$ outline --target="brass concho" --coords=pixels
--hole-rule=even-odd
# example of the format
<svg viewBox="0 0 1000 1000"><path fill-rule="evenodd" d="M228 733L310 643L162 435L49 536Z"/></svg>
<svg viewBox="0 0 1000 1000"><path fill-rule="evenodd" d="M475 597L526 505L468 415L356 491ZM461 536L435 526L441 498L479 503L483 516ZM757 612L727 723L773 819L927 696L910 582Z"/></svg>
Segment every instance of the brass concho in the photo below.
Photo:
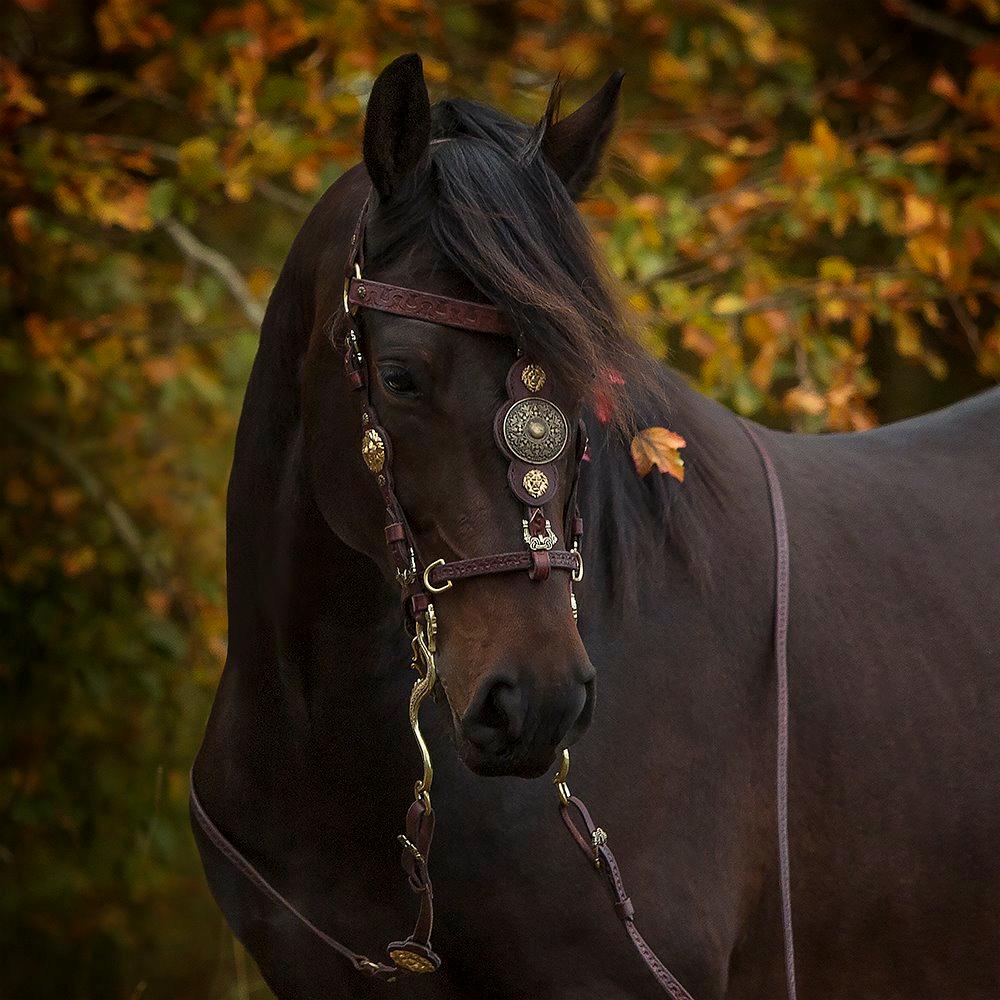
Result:
<svg viewBox="0 0 1000 1000"><path fill-rule="evenodd" d="M521 380L528 390L532 392L538 392L544 386L546 379L546 373L540 366L533 364L527 364L523 369L521 373Z"/></svg>
<svg viewBox="0 0 1000 1000"><path fill-rule="evenodd" d="M410 972L421 973L435 972L435 965L425 957L409 950L400 948L390 950L389 955L396 966Z"/></svg>
<svg viewBox="0 0 1000 1000"><path fill-rule="evenodd" d="M505 443L515 457L530 464L547 464L557 459L565 447L568 435L566 419L556 405L542 398L533 397L517 401L507 413L503 422L503 435Z"/></svg>
<svg viewBox="0 0 1000 1000"><path fill-rule="evenodd" d="M542 496L548 490L549 484L548 478L544 473L537 469L533 469L528 471L523 478L523 485L526 492L531 496L537 498Z"/></svg>
<svg viewBox="0 0 1000 1000"><path fill-rule="evenodd" d="M361 448L362 456L367 466L372 473L379 473L383 468L386 455L385 444L380 434L375 429L368 429L363 435Z"/></svg>

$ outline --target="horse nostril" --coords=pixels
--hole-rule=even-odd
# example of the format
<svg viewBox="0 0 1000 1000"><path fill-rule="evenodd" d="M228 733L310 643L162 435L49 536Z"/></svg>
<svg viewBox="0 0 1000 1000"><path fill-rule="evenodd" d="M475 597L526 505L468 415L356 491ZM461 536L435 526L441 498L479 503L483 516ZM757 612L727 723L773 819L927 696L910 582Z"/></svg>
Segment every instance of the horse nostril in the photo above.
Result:
<svg viewBox="0 0 1000 1000"><path fill-rule="evenodd" d="M523 731L526 712L522 690L519 686L506 679L500 679L493 682L485 682L466 713L463 726L467 739L481 749L494 748L517 740Z"/></svg>

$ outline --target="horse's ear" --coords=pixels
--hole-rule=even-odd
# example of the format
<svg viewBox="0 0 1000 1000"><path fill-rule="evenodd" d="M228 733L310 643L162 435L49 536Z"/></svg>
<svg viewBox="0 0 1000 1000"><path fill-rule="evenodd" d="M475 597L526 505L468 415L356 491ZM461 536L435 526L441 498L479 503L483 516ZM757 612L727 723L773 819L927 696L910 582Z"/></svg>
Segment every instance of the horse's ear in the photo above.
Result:
<svg viewBox="0 0 1000 1000"><path fill-rule="evenodd" d="M583 105L567 117L550 123L542 141L543 153L574 199L580 198L599 171L604 151L616 120L619 94L624 72L619 70L612 74L602 88ZM550 101L550 113L554 112L558 99L558 82L553 93L556 101Z"/></svg>
<svg viewBox="0 0 1000 1000"><path fill-rule="evenodd" d="M364 162L372 183L382 198L390 199L403 180L416 166L429 146L431 125L430 103L420 58L415 52L397 58L386 67L376 79L371 92L366 112L363 143Z"/></svg>

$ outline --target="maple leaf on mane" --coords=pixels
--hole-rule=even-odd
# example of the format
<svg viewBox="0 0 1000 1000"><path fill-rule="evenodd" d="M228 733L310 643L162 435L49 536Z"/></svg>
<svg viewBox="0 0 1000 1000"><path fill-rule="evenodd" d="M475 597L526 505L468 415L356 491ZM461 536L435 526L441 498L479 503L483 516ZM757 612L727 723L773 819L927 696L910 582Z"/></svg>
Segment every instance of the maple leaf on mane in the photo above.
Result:
<svg viewBox="0 0 1000 1000"><path fill-rule="evenodd" d="M631 453L636 469L640 476L646 476L655 466L662 473L671 475L682 483L684 479L684 462L678 450L686 446L686 442L683 437L663 427L650 427L639 431L633 438L631 444Z"/></svg>

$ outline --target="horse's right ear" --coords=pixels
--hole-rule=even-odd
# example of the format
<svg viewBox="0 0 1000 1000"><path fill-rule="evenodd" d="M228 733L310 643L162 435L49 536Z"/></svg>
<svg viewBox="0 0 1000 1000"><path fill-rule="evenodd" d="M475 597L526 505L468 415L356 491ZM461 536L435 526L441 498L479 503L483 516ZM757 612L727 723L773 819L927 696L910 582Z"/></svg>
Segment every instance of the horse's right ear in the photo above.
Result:
<svg viewBox="0 0 1000 1000"><path fill-rule="evenodd" d="M430 103L420 58L415 52L397 58L385 68L375 81L370 96L365 119L363 144L364 162L372 183L382 199L391 198L403 179L415 168L429 146L431 125Z"/></svg>

